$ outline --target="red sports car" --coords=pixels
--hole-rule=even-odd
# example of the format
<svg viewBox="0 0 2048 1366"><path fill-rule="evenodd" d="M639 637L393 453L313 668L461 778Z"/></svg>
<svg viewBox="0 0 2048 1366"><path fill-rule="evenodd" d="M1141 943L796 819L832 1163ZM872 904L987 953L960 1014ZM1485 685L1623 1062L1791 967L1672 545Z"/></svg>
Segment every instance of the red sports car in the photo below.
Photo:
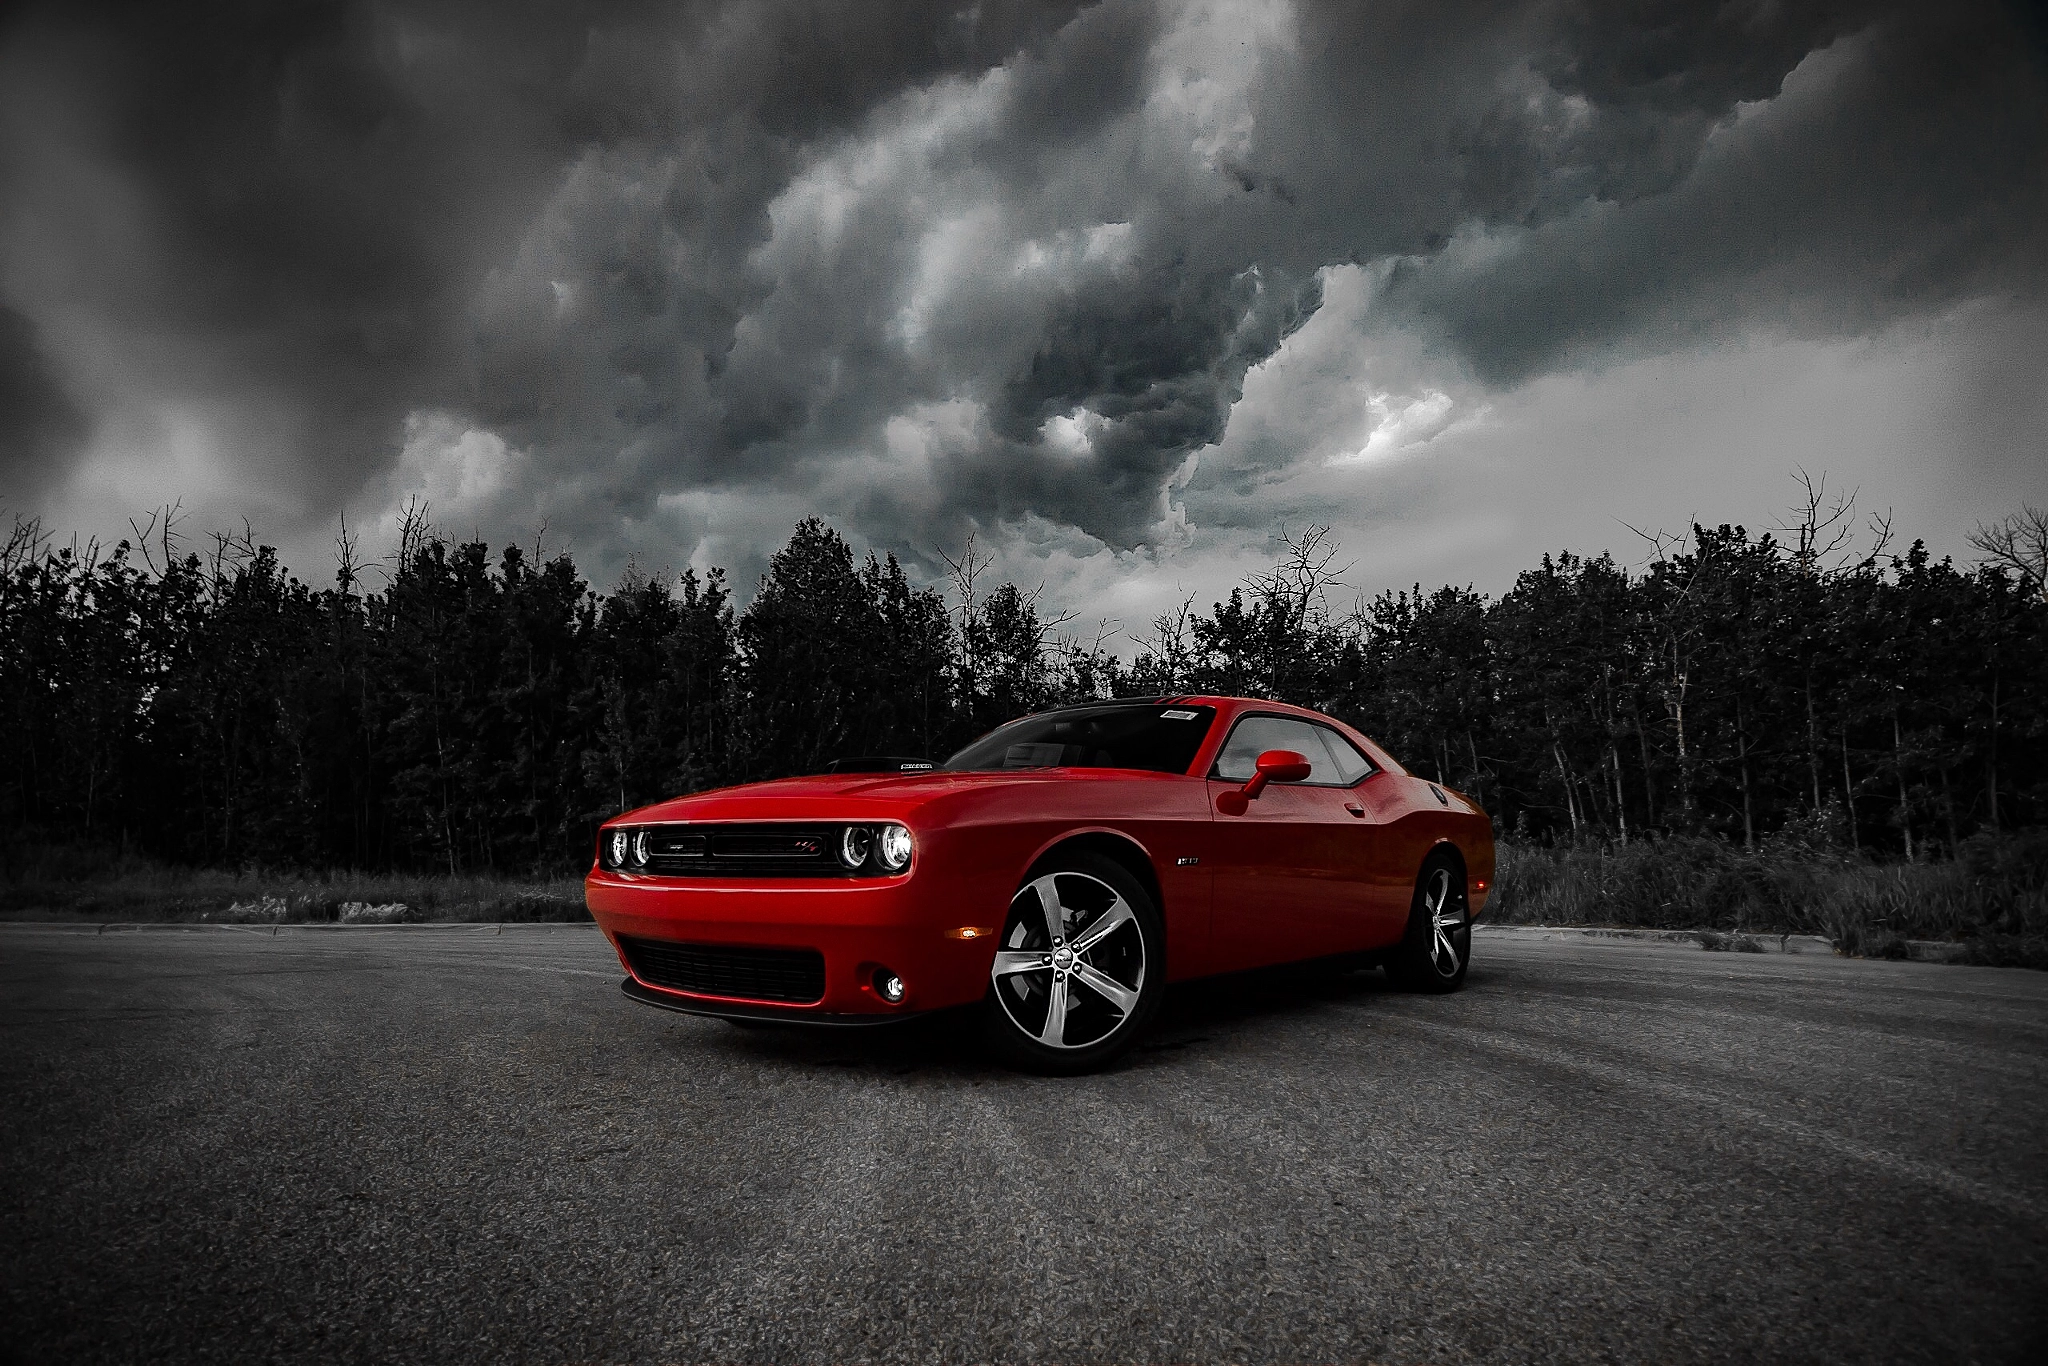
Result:
<svg viewBox="0 0 2048 1366"><path fill-rule="evenodd" d="M1454 991L1466 975L1471 929L1495 874L1490 818L1463 795L1411 775L1374 743L1343 723L1298 707L1237 697L1163 697L1082 704L1031 715L990 732L939 766L909 761L709 791L625 813L602 827L586 902L629 973L623 990L645 1004L738 1020L867 1025L950 1007L976 1008L995 1047L1016 1065L1071 1073L1101 1064L1130 1045L1159 1005L1166 983L1296 960L1360 954L1416 990Z"/></svg>

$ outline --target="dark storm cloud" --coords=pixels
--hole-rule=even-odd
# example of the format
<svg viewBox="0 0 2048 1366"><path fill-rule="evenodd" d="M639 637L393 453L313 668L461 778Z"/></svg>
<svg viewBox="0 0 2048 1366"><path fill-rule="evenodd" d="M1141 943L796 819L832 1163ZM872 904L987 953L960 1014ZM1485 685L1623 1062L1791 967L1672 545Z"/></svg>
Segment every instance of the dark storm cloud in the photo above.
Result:
<svg viewBox="0 0 2048 1366"><path fill-rule="evenodd" d="M618 4L572 7L474 4L98 5L67 3L16 10L5 32L8 291L55 315L90 315L130 338L164 342L157 383L214 398L259 394L291 411L301 436L291 446L238 453L246 464L289 463L284 473L323 514L394 454L404 416L420 406L516 412L529 375L494 377L477 344L479 299L582 159L645 143L680 144L695 183L676 187L676 229L718 276L766 229L761 207L794 149L895 90L959 69L979 71L1061 20L1059 6ZM723 281L694 293L666 258L635 259L631 240L611 241L596 256L645 320L659 296L683 295L683 323L714 338L748 294ZM94 211L76 197L80 164L113 179L136 218L132 261L84 259L74 219ZM639 350L630 328L607 342L605 364L631 380Z"/></svg>
<svg viewBox="0 0 2048 1366"><path fill-rule="evenodd" d="M1770 112L1725 125L1686 178L1654 198L1624 206L1589 202L1531 232L1502 234L1398 264L1381 299L1391 319L1436 333L1468 359L1483 380L1503 388L1554 366L1599 364L1659 346L1696 344L1758 321L1806 335L1855 335L1980 292L2039 291L2048 265L2048 104L2037 56L2018 43L2003 14L1982 11L1888 15L1815 59Z"/></svg>
<svg viewBox="0 0 2048 1366"><path fill-rule="evenodd" d="M52 471L72 455L85 435L85 418L56 380L36 346L33 327L25 317L10 308L0 307L0 498L20 508L41 492Z"/></svg>
<svg viewBox="0 0 2048 1366"><path fill-rule="evenodd" d="M435 487L498 533L546 517L603 565L648 535L774 534L765 521L817 508L880 544L921 545L1032 517L1123 547L1157 539L1192 456L1219 441L1252 369L1319 308L1325 266L1383 269L1373 325L1413 333L1490 385L1718 334L1760 317L1820 333L1855 329L1990 288L2037 288L2043 114L2040 65L2005 10L1849 3L1248 5L1237 11L1107 0L1094 6L726 3L516 7L471 3L28 10L4 34L5 302L34 326L0 333L15 408L42 414L6 458L54 482L82 430L130 391L270 414L221 464L231 475L294 490L307 518Z"/></svg>
<svg viewBox="0 0 2048 1366"><path fill-rule="evenodd" d="M6 48L8 153L19 175L10 194L10 285L56 314L91 313L131 338L163 338L171 384L212 395L272 391L299 412L307 435L300 450L252 453L251 459L290 459L317 501L338 498L383 450L408 407L449 380L467 283L503 242L503 224L526 214L561 143L550 126L477 72L492 66L541 86L565 73L561 35L533 32L463 42L457 56L431 12L401 22L338 6L250 6L240 10L68 5L16 14ZM132 260L78 259L75 218L97 207L66 200L80 162L108 166L137 208Z"/></svg>

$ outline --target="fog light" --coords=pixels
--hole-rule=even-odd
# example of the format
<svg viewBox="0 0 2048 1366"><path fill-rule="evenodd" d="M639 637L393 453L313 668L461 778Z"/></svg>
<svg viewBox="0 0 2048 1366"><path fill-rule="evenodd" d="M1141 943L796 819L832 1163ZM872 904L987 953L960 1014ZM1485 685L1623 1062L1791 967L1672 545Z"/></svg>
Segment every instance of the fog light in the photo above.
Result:
<svg viewBox="0 0 2048 1366"><path fill-rule="evenodd" d="M875 990L887 1002L893 1004L899 1003L905 998L907 991L906 985L899 976L886 970L877 971L875 979Z"/></svg>

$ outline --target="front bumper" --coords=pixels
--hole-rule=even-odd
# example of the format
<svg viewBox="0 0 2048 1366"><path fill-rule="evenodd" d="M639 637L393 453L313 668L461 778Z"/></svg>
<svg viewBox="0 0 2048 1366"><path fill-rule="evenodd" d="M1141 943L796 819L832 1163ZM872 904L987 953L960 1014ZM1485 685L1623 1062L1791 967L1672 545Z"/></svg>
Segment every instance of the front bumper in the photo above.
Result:
<svg viewBox="0 0 2048 1366"><path fill-rule="evenodd" d="M824 994L814 1002L796 1003L676 990L642 978L624 951L618 956L629 977L626 993L634 999L692 1013L816 1023L880 1022L977 1001L986 993L996 943L985 900L972 889L914 872L903 877L853 880L795 879L770 883L650 877L594 871L586 880L586 904L617 951L619 937L727 947L816 950L824 959ZM902 1002L889 1003L875 990L875 976L885 970L901 978L907 989ZM965 940L948 935L969 924L991 933ZM981 905L980 918L957 908Z"/></svg>

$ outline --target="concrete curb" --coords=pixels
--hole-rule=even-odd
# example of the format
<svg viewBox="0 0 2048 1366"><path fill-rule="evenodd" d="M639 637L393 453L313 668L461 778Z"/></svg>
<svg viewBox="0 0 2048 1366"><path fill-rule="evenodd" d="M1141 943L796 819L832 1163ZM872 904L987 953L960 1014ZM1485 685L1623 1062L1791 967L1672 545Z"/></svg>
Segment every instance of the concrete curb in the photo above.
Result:
<svg viewBox="0 0 2048 1366"><path fill-rule="evenodd" d="M1822 936L1757 934L1704 930L1666 930L1614 927L1496 925L1483 922L1474 925L1474 934L1497 939L1532 941L1569 941L1675 945L1743 952L1832 955L1838 953L1832 941ZM1905 944L1908 961L1953 964L1966 955L1967 945L1946 941L1907 940Z"/></svg>
<svg viewBox="0 0 2048 1366"><path fill-rule="evenodd" d="M1927 941L1907 940L1906 945L1909 960L1923 962L1952 963L1961 961L1965 954L1967 945L1945 941Z"/></svg>
<svg viewBox="0 0 2048 1366"><path fill-rule="evenodd" d="M378 924L307 923L135 922L0 921L0 931L20 929L88 935L143 933L199 933L228 932L274 937L284 934L327 934L377 931L467 933L477 935L583 933L597 930L595 922L437 922Z"/></svg>
<svg viewBox="0 0 2048 1366"><path fill-rule="evenodd" d="M1482 921L1474 926L1475 935L1508 940L1584 941L1645 944L1666 944L1702 948L1718 948L1747 952L1832 955L1835 951L1833 942L1821 936L1744 934L1706 930L1669 930L1611 927L1537 926L1488 924Z"/></svg>

